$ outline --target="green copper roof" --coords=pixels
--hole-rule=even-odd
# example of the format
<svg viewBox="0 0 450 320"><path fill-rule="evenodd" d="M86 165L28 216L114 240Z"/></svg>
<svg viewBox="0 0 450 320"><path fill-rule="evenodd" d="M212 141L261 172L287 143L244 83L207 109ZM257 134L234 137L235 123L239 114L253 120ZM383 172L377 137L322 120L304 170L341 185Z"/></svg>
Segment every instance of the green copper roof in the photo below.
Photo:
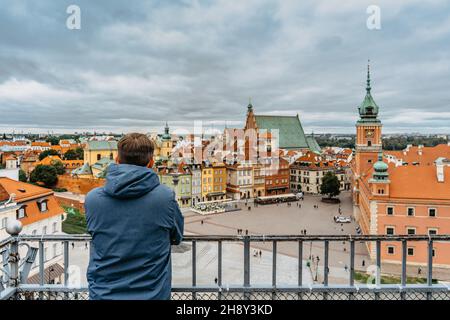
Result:
<svg viewBox="0 0 450 320"><path fill-rule="evenodd" d="M163 135L162 134L162 139L165 140L170 140L171 138L171 136L169 132L169 127L167 122L166 121L165 131Z"/></svg>
<svg viewBox="0 0 450 320"><path fill-rule="evenodd" d="M89 150L117 150L117 141L88 141L87 144Z"/></svg>
<svg viewBox="0 0 450 320"><path fill-rule="evenodd" d="M367 77L366 96L361 104L358 108L360 116L360 118L357 122L381 122L377 119L378 111L379 113L379 108L378 106L371 95L370 72L370 67L368 64Z"/></svg>
<svg viewBox="0 0 450 320"><path fill-rule="evenodd" d="M385 180L388 176L388 164L387 164L383 161L383 157L381 151L378 156L378 161L373 165L374 169L373 178L376 180Z"/></svg>
<svg viewBox="0 0 450 320"><path fill-rule="evenodd" d="M308 145L310 150L316 153L321 153L321 149L319 145L313 135L306 137Z"/></svg>
<svg viewBox="0 0 450 320"><path fill-rule="evenodd" d="M264 129L268 130L279 129L279 148L286 149L309 148L308 143L298 116L279 116L259 115L255 115L256 122L259 130Z"/></svg>
<svg viewBox="0 0 450 320"><path fill-rule="evenodd" d="M85 162L83 166L75 169L72 172L73 175L88 175L92 174L91 167L90 169L89 163Z"/></svg>

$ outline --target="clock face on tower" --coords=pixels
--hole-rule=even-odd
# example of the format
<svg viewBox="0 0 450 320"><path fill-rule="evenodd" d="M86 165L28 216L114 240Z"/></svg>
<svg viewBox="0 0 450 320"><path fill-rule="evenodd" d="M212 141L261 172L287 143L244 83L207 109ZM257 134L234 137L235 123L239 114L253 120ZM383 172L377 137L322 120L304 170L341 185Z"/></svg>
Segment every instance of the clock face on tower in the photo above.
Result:
<svg viewBox="0 0 450 320"><path fill-rule="evenodd" d="M374 135L374 130L370 129L367 129L365 132L365 137L368 138L372 138Z"/></svg>

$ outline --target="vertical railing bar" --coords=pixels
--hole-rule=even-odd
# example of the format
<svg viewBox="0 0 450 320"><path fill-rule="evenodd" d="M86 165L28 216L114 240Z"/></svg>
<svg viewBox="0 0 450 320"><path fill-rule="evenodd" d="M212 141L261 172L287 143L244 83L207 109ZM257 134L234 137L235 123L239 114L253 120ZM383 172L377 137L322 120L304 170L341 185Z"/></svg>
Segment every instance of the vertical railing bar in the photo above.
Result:
<svg viewBox="0 0 450 320"><path fill-rule="evenodd" d="M42 287L44 284L44 245L43 241L39 241L39 282Z"/></svg>
<svg viewBox="0 0 450 320"><path fill-rule="evenodd" d="M377 239L376 244L376 282L376 286L379 286L381 282L381 241Z"/></svg>
<svg viewBox="0 0 450 320"><path fill-rule="evenodd" d="M353 287L354 285L354 278L355 260L355 244L354 240L350 240L350 265L349 272L350 270L349 281L349 285Z"/></svg>
<svg viewBox="0 0 450 320"><path fill-rule="evenodd" d="M301 240L299 240L298 245L298 286L300 287L302 286L303 264L303 241Z"/></svg>
<svg viewBox="0 0 450 320"><path fill-rule="evenodd" d="M432 281L433 271L433 240L430 239L428 242L428 267L427 282L428 286L432 286L433 285Z"/></svg>
<svg viewBox="0 0 450 320"><path fill-rule="evenodd" d="M219 288L218 296L218 300L221 300L222 296L221 290L222 282L222 241L219 240L218 243L218 279L217 284L220 289Z"/></svg>
<svg viewBox="0 0 450 320"><path fill-rule="evenodd" d="M218 286L222 286L222 241L219 240L218 243Z"/></svg>
<svg viewBox="0 0 450 320"><path fill-rule="evenodd" d="M63 257L64 259L64 286L66 286L67 288L68 283L68 279L69 275L68 271L69 265L69 243L68 241L64 241Z"/></svg>
<svg viewBox="0 0 450 320"><path fill-rule="evenodd" d="M277 284L276 275L277 254L277 241L275 240L274 239L273 244L272 253L273 251L272 260L272 286L274 289L274 291L272 293L272 300L275 300L276 296L276 294L275 289Z"/></svg>
<svg viewBox="0 0 450 320"><path fill-rule="evenodd" d="M404 240L402 240L402 262L401 281L401 285L402 287L406 286L407 278L407 242L404 238Z"/></svg>
<svg viewBox="0 0 450 320"><path fill-rule="evenodd" d="M196 287L196 248L196 242L194 239L192 242L192 286L195 287ZM195 300L196 300L196 293L194 292L192 292L192 299Z"/></svg>
<svg viewBox="0 0 450 320"><path fill-rule="evenodd" d="M427 269L428 267L427 274L427 284L430 288L433 284L432 282L433 272L433 240L429 239L428 244L428 258ZM432 300L432 294L431 289L427 294L427 300Z"/></svg>
<svg viewBox="0 0 450 320"><path fill-rule="evenodd" d="M250 285L250 240L249 236L244 236L243 240L244 242L244 287L249 287ZM249 299L249 295L248 292L244 291L244 299L247 300Z"/></svg>
<svg viewBox="0 0 450 320"><path fill-rule="evenodd" d="M276 273L277 255L277 242L275 239L273 242L273 248L272 265L272 286L275 287L276 287L277 283L276 277Z"/></svg>
<svg viewBox="0 0 450 320"><path fill-rule="evenodd" d="M303 281L303 240L299 240L298 245L298 286L301 287L302 287ZM298 295L298 299L300 300L302 299L302 295L299 291Z"/></svg>
<svg viewBox="0 0 450 320"><path fill-rule="evenodd" d="M329 241L327 240L325 240L324 247L324 286L328 286L328 262L329 256L328 258L329 250Z"/></svg>

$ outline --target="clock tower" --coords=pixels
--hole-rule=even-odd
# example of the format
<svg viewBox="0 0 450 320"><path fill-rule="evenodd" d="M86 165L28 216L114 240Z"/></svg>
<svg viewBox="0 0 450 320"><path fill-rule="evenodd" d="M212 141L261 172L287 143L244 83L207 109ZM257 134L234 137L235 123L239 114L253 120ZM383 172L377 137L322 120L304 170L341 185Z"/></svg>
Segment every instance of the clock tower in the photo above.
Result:
<svg viewBox="0 0 450 320"><path fill-rule="evenodd" d="M371 94L370 73L370 65L368 65L367 74L367 81L366 94L364 100L358 108L359 114L359 118L356 124L355 167L355 173L358 178L362 175L377 162L378 155L382 150L381 131L382 125L378 117L379 108L375 102Z"/></svg>

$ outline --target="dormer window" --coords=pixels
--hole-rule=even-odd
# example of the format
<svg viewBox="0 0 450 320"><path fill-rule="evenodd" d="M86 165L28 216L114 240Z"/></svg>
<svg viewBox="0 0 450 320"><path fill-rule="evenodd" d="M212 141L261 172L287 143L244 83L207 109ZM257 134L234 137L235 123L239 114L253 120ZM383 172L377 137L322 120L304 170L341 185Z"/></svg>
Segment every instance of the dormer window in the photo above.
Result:
<svg viewBox="0 0 450 320"><path fill-rule="evenodd" d="M26 205L24 205L21 207L16 211L17 219L21 219L26 217Z"/></svg>
<svg viewBox="0 0 450 320"><path fill-rule="evenodd" d="M37 203L39 208L40 212L44 212L48 211L48 200L42 200Z"/></svg>

